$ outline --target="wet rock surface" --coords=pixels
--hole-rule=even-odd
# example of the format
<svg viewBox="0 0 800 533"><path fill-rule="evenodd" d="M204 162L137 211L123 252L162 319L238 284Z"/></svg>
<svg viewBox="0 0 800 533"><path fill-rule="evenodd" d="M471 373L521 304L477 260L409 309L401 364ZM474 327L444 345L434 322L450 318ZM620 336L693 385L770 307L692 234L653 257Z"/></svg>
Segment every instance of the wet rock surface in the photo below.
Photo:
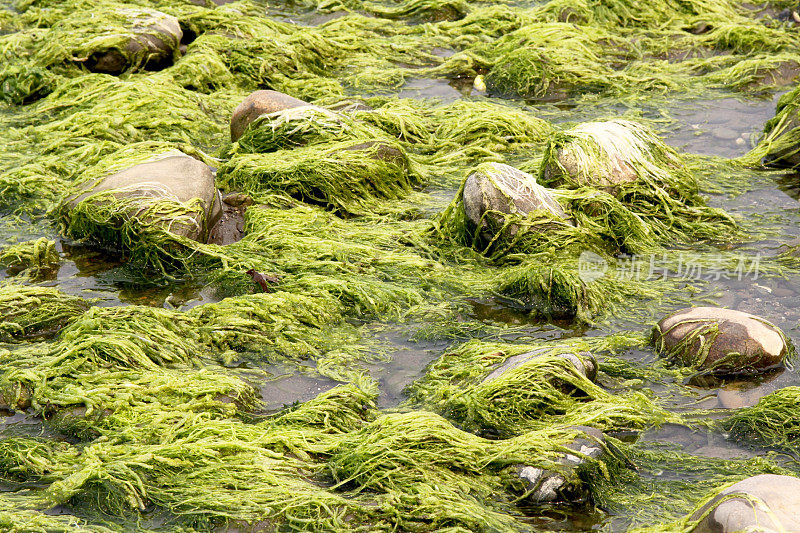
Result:
<svg viewBox="0 0 800 533"><path fill-rule="evenodd" d="M653 339L658 351L684 365L700 370L723 374L754 373L774 368L782 363L790 348L783 333L765 319L741 311L710 307L695 307L681 310L661 320L653 330Z"/></svg>
<svg viewBox="0 0 800 533"><path fill-rule="evenodd" d="M742 531L764 532L781 531L800 531L800 479L790 476L765 474L748 478L725 489L710 502L694 513L690 519L699 521L692 533L732 533Z"/></svg>

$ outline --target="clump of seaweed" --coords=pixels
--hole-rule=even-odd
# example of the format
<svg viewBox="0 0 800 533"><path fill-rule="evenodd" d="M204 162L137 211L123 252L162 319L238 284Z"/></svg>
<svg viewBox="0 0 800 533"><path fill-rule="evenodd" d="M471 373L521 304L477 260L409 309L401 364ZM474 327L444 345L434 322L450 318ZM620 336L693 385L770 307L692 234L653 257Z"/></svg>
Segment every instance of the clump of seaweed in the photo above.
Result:
<svg viewBox="0 0 800 533"><path fill-rule="evenodd" d="M758 166L762 165L778 167L794 167L800 165L800 86L782 96L778 102L776 109L776 115L765 124L764 134L756 148L744 156L739 160L744 164L751 166Z"/></svg>
<svg viewBox="0 0 800 533"><path fill-rule="evenodd" d="M60 261L55 242L44 237L37 240L20 243L0 249L0 267L5 267L8 274L23 274L33 280L50 277L58 267Z"/></svg>
<svg viewBox="0 0 800 533"><path fill-rule="evenodd" d="M798 426L796 409L798 398L800 398L800 387L786 387L771 393L764 397L754 406L738 410L722 422L722 427L729 432L731 439L738 441L776 449L797 455L800 451L797 440L800 435L800 426Z"/></svg>
<svg viewBox="0 0 800 533"><path fill-rule="evenodd" d="M487 87L494 92L538 99L559 98L575 93L602 90L613 85L615 76L614 72L601 58L602 52L597 38L590 38L585 31L568 24L548 23L528 25L497 40L486 53L495 58L486 76Z"/></svg>
<svg viewBox="0 0 800 533"><path fill-rule="evenodd" d="M62 328L82 315L90 307L90 302L81 298L67 295L54 288L5 284L0 287L0 336L0 341L7 342L51 335L55 334Z"/></svg>
<svg viewBox="0 0 800 533"><path fill-rule="evenodd" d="M360 214L370 212L376 205L375 199L399 199L408 194L418 181L409 168L408 161L402 148L383 140L365 139L360 142L349 141L300 147L291 151L291 155L281 151L264 154L238 154L220 168L218 174L218 184L224 189L245 191L258 201L264 193L281 192L310 203L322 205L343 213Z"/></svg>
<svg viewBox="0 0 800 533"><path fill-rule="evenodd" d="M644 394L637 392L621 395L611 395L577 370L571 361L557 355L572 352L575 348L557 345L523 345L497 344L471 341L445 354L429 366L426 376L409 387L410 403L431 408L473 431L494 431L505 437L555 424L592 426L604 429L641 428L666 422L673 417ZM543 349L541 353L491 379L486 379L488 375L510 357L534 350Z"/></svg>

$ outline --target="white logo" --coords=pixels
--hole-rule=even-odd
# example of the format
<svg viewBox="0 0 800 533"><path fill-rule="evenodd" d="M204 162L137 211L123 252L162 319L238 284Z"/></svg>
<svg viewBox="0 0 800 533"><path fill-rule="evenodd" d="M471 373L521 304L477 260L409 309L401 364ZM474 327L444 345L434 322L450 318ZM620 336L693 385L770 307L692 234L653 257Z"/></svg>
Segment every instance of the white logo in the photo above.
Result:
<svg viewBox="0 0 800 533"><path fill-rule="evenodd" d="M578 258L578 271L580 279L586 283L590 283L603 277L608 269L608 263L602 256L590 251L583 251Z"/></svg>

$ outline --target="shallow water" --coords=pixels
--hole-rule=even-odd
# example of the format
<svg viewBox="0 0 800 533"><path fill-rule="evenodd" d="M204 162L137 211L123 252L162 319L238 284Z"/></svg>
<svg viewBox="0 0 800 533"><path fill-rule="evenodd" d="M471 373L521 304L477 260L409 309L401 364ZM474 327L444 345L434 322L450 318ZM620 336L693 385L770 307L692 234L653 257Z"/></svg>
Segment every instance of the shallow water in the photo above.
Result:
<svg viewBox="0 0 800 533"><path fill-rule="evenodd" d="M747 187L734 192L709 187L710 203L740 217L743 226L757 236L731 247L751 269L739 277L737 273L706 271L702 302L750 312L774 322L800 347L800 274L781 278L769 277L758 272L758 259L776 255L783 244L800 238L800 177L794 173L746 171ZM640 118L657 129L666 141L683 153L700 156L694 164L714 170L714 158L734 158L751 150L765 122L774 115L779 92L766 97L745 98L721 91L715 97L640 100L635 103L600 98L593 101L514 102L538 116L562 126L584 121L614 117ZM42 284L93 300L100 306L143 305L183 310L221 300L211 289L191 280L147 280L127 266L124 257L61 240L57 229L37 223L31 224L6 215L0 218L0 244L46 237L56 239L62 262L55 276ZM407 397L405 387L424 376L427 366L451 346L470 338L456 335L451 339L430 341L418 339L426 324L369 323L365 325L376 344L366 371L379 385L378 405L382 408L398 407ZM474 335L505 340L551 340L600 335L621 331L641 331L675 308L664 304L643 312L649 320L635 321L611 317L595 326L577 325L568 321L541 321L504 298L481 295L470 299L462 321L477 324ZM754 405L760 398L779 388L800 384L800 377L793 367L754 380L689 380L678 395L670 384L644 382L636 386L660 397L670 409L680 413L703 408L720 417L730 410ZM301 369L278 365L257 367L237 360L229 371L256 385L265 406L259 415L271 414L286 406L307 401L340 383L316 374L311 363ZM669 444L698 457L728 459L754 457L756 452L733 443L721 432L668 425L637 435L643 444ZM611 525L615 531L630 526L628 518L581 510L544 510L528 509L530 524L540 530L589 531ZM448 103L464 98L483 99L468 80L408 78L402 88L392 94L402 98L427 99ZM34 417L15 413L0 421L0 437L25 435L60 438ZM342 12L323 14L295 9L289 3L272 12L277 19L313 27L342 16ZM452 200L456 187L426 189L429 201L423 208L423 216L433 217ZM652 365L656 358L651 350L629 350L620 354L620 358L640 366ZM601 384L613 390L619 385L612 379L600 376ZM687 252L710 254L707 247L688 247ZM647 473L665 479L678 475L674 472ZM454 51L440 48L433 53L448 58ZM725 176L711 176L714 182L725 182ZM523 8L539 3L523 2ZM8 274L0 269L0 281Z"/></svg>

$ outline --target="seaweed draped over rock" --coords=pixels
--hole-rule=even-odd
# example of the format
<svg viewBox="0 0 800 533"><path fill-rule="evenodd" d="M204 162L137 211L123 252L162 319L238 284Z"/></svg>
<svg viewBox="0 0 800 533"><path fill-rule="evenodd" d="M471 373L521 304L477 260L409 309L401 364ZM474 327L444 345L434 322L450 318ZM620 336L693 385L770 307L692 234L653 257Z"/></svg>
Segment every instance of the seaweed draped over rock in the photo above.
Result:
<svg viewBox="0 0 800 533"><path fill-rule="evenodd" d="M800 85L793 90L783 95L778 102L775 117L766 123L763 136L754 150L741 158L742 163L752 166L764 165L769 167L786 168L792 168L800 166Z"/></svg>
<svg viewBox="0 0 800 533"><path fill-rule="evenodd" d="M548 427L555 423L589 426L610 429L647 427L671 420L672 416L641 392L618 395L608 393L577 369L572 359L584 360L587 356L578 353L574 347L557 343L537 345L506 344L471 341L445 354L431 364L425 376L410 387L410 404L417 406L431 408L470 430L487 432L506 437L528 430ZM510 358L536 349L535 355L495 376L490 374Z"/></svg>

